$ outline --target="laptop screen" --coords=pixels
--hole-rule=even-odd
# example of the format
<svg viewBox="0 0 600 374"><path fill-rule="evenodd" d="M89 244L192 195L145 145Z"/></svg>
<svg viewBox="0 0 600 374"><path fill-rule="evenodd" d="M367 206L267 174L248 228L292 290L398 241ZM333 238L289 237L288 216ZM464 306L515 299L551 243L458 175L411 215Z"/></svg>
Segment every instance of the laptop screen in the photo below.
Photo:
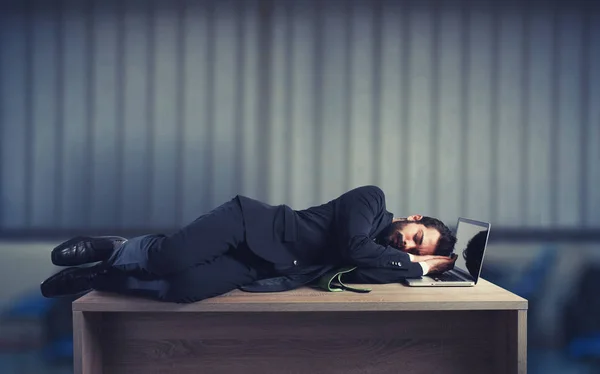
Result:
<svg viewBox="0 0 600 374"><path fill-rule="evenodd" d="M477 282L481 271L484 253L487 243L490 225L487 223L465 219L466 218L459 218L456 230L457 241L455 246L454 253L458 255L455 265L455 267L463 271L464 275L469 275L473 281Z"/></svg>

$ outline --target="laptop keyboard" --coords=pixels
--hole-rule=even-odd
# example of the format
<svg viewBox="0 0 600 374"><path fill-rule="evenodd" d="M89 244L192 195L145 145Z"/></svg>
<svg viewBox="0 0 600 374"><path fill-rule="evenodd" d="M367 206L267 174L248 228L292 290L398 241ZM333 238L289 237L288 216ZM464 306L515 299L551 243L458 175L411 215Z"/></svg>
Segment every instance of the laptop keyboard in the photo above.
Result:
<svg viewBox="0 0 600 374"><path fill-rule="evenodd" d="M432 278L436 281L465 281L465 280L457 276L452 273L441 273L443 274L432 276Z"/></svg>

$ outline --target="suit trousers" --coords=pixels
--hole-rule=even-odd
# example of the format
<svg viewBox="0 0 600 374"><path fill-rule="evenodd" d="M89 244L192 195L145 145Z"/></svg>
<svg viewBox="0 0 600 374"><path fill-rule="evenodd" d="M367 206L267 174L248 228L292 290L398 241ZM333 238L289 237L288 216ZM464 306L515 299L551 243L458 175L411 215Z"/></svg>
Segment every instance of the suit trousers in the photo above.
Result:
<svg viewBox="0 0 600 374"><path fill-rule="evenodd" d="M193 302L225 293L260 279L275 276L273 265L255 255L246 245L244 220L238 199L235 198L226 203L201 216L191 223L171 235L154 234L131 238L112 254L105 264L108 271L94 280L94 289L130 295L143 296L165 301L180 302Z"/></svg>

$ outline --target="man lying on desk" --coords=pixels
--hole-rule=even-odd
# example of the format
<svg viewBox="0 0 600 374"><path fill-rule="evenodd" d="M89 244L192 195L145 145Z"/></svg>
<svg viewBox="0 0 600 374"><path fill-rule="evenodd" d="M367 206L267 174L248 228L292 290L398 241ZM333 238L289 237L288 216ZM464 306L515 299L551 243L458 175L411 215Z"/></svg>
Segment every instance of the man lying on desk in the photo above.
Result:
<svg viewBox="0 0 600 374"><path fill-rule="evenodd" d="M425 274L440 273L453 268L456 257L452 253L456 239L446 225L437 219L415 215L405 218L393 218L393 214L387 211L384 192L376 186L366 186L354 189L327 203L302 210L294 210L285 205L273 206L240 195L200 217L172 235L153 234L128 239L117 237L77 237L63 243L52 251L51 258L55 265L70 267L52 276L41 284L41 293L48 298L82 293L93 289L180 303L193 302L219 295L238 288L253 292L268 292L289 290L313 282L326 273L339 268L351 266L357 268L343 275L346 283L395 283L407 278L417 278ZM97 262L94 266L75 267Z"/></svg>

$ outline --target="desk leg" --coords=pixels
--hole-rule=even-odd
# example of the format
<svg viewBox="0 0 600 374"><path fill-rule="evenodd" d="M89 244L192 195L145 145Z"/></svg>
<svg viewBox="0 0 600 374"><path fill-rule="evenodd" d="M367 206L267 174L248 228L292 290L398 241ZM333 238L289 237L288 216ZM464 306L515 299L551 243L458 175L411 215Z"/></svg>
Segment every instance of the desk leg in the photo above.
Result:
<svg viewBox="0 0 600 374"><path fill-rule="evenodd" d="M499 374L504 373L527 374L527 310L507 310L505 311L498 311L497 329L496 338L496 351L495 372Z"/></svg>
<svg viewBox="0 0 600 374"><path fill-rule="evenodd" d="M527 373L527 310L515 310L509 312L508 319L508 341L509 345L508 349L510 368L510 372L525 374Z"/></svg>
<svg viewBox="0 0 600 374"><path fill-rule="evenodd" d="M89 312L73 311L74 354L74 374L102 374L103 370L101 345L100 328L102 314Z"/></svg>

